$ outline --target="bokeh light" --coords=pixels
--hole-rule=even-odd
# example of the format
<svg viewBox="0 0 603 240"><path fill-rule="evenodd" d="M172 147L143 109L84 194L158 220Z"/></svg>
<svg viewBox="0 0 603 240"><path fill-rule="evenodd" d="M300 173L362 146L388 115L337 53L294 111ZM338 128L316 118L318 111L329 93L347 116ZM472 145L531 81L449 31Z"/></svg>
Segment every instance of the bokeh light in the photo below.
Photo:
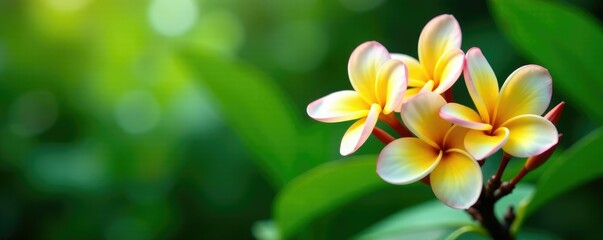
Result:
<svg viewBox="0 0 603 240"><path fill-rule="evenodd" d="M43 90L37 90L25 94L16 100L10 107L10 128L15 134L23 136L31 136L39 134L49 129L55 122L58 116L58 105L55 96L50 92Z"/></svg>
<svg viewBox="0 0 603 240"><path fill-rule="evenodd" d="M239 18L231 12L226 10L216 10L205 13L201 16L198 24L192 32L190 41L194 44L205 49L209 49L225 55L234 55L244 43L245 39L245 29Z"/></svg>
<svg viewBox="0 0 603 240"><path fill-rule="evenodd" d="M134 91L127 92L119 101L115 109L115 115L118 125L125 131L132 134L140 134L149 131L155 127L160 120L161 114L159 103L153 95L147 91L141 90L132 90Z"/></svg>
<svg viewBox="0 0 603 240"><path fill-rule="evenodd" d="M103 190L108 184L106 169L106 160L102 151L102 147L92 142L84 142L72 145L62 144L50 144L39 147L32 155L28 162L30 171L28 175L34 185L41 191L54 192L68 192L73 190L84 192L94 192Z"/></svg>
<svg viewBox="0 0 603 240"><path fill-rule="evenodd" d="M165 116L171 119L171 126L179 132L183 132L189 134L207 134L213 131L221 125L220 123L221 119L215 104L209 92L203 88L190 83L189 85L184 86L182 91L172 99L169 108L171 112Z"/></svg>
<svg viewBox="0 0 603 240"><path fill-rule="evenodd" d="M176 36L184 34L191 29L196 22L198 17L198 6L194 0L152 0L149 5L148 16L149 21L153 29L159 33L166 36Z"/></svg>

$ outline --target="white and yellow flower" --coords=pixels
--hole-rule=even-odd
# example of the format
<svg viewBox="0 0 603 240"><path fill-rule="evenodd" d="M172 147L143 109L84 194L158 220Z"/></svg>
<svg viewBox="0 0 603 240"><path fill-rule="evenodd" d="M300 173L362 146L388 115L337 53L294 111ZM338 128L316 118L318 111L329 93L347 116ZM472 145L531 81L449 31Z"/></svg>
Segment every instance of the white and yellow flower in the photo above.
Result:
<svg viewBox="0 0 603 240"><path fill-rule="evenodd" d="M407 69L403 62L392 58L386 48L377 42L364 42L354 50L349 59L348 70L349 79L354 90L339 91L328 95L309 104L307 108L308 115L316 120L324 122L339 122L358 119L345 133L341 143L340 152L344 156L355 152L367 139L373 130L380 115L389 115L401 105L407 86Z"/></svg>
<svg viewBox="0 0 603 240"><path fill-rule="evenodd" d="M541 116L548 107L552 94L552 80L548 71L543 67L536 65L527 65L519 68L508 77L499 92L497 79L492 69L479 48L471 48L466 55L466 65L464 69L464 78L471 97L478 111L456 103L448 103L440 110L440 116L452 123L471 129L467 134L464 142L466 150L476 159L482 159L486 158L501 148L508 154L518 157L528 157L537 155L547 150L558 142L558 134L556 128L551 122Z"/></svg>
<svg viewBox="0 0 603 240"><path fill-rule="evenodd" d="M386 146L378 156L377 171L378 175L387 182L394 184L406 184L418 181L429 175L430 185L437 198L450 207L460 209L466 209L473 205L479 197L482 187L482 173L479 165L464 149L463 139L467 129L452 124L439 117L440 108L446 104L445 98L433 92L420 93L403 104L402 119L409 130L417 136L397 139Z"/></svg>
<svg viewBox="0 0 603 240"><path fill-rule="evenodd" d="M417 94L423 89L427 91L432 91L441 94L448 90L458 79L462 71L463 67L464 54L461 48L462 35L460 27L457 21L452 15L445 14L436 17L426 24L420 35L418 45L418 60L413 57L402 54L392 54L392 58L401 60L407 66L409 77L408 90L405 98L407 99Z"/></svg>

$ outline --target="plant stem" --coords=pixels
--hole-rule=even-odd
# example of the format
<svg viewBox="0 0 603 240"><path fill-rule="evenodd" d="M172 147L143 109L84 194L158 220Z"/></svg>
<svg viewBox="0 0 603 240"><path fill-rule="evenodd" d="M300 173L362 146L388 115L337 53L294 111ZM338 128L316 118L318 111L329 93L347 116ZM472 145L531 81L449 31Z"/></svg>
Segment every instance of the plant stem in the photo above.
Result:
<svg viewBox="0 0 603 240"><path fill-rule="evenodd" d="M511 184L514 185L515 185L529 172L526 168L522 168L522 170L511 180Z"/></svg>
<svg viewBox="0 0 603 240"><path fill-rule="evenodd" d="M515 238L510 232L510 227L515 218L514 210L511 206L506 214L503 221L499 221L495 214L494 209L495 203L502 197L507 195L512 192L516 184L527 172L523 171L511 181L501 184L501 178L508 163L512 156L504 152L497 172L493 175L484 187L478 200L471 208L467 209L468 213L485 228L492 238L496 240L510 240Z"/></svg>
<svg viewBox="0 0 603 240"><path fill-rule="evenodd" d="M402 137L411 137L412 135L400 122L394 115L395 114L391 113L386 115L382 114L380 115L380 119L383 121L393 129Z"/></svg>
<svg viewBox="0 0 603 240"><path fill-rule="evenodd" d="M501 182L500 181L500 180L509 161L512 157L512 156L504 152L502 157L501 162L495 176L494 177L495 181Z"/></svg>
<svg viewBox="0 0 603 240"><path fill-rule="evenodd" d="M395 140L392 136L383 130L377 127L374 127L372 134L378 139L386 145Z"/></svg>
<svg viewBox="0 0 603 240"><path fill-rule="evenodd" d="M492 195L489 195L486 191L482 191L482 193L477 203L466 211L485 228L491 237L496 240L510 240L514 239L509 230L512 220L515 218L512 212L507 214L513 217L508 218L510 222L502 223L497 219L494 210L494 206L497 200L499 200Z"/></svg>
<svg viewBox="0 0 603 240"><path fill-rule="evenodd" d="M501 184L501 185L494 195L495 199L499 199L511 193L512 191L515 187L518 182L529 172L526 168L522 168L522 170L510 181Z"/></svg>

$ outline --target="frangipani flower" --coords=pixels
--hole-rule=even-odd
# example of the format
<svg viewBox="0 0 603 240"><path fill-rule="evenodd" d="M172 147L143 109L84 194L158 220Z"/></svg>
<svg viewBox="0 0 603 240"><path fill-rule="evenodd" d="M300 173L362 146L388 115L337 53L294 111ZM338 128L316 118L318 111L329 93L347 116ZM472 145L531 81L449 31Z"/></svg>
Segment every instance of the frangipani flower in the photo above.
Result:
<svg viewBox="0 0 603 240"><path fill-rule="evenodd" d="M348 65L348 75L354 91L350 90L339 91L328 95L309 104L307 108L308 115L314 119L324 122L339 122L358 119L345 133L341 143L340 152L344 156L355 152L367 139L373 130L380 115L388 115L400 106L407 87L407 68L400 60L391 59L390 54L385 47L375 41L363 43L355 49L350 57Z"/></svg>
<svg viewBox="0 0 603 240"><path fill-rule="evenodd" d="M481 192L482 186L482 174L479 164L464 150L463 141L467 129L454 125L439 117L440 108L447 103L442 96L432 92L420 93L403 104L402 119L411 132L418 136L397 139L386 146L378 156L377 171L378 175L387 182L395 184L407 184L420 180L428 175L432 189L437 198L450 207L460 209L467 209L476 202Z"/></svg>
<svg viewBox="0 0 603 240"><path fill-rule="evenodd" d="M458 80L463 68L463 51L460 49L461 45L462 36L460 27L456 19L451 15L444 14L434 18L424 27L420 35L418 45L418 60L410 56L402 54L392 54L392 58L401 60L408 67L409 77L408 90L405 98L407 99L419 93L422 88L441 94L450 88Z"/></svg>
<svg viewBox="0 0 603 240"><path fill-rule="evenodd" d="M556 128L551 122L541 116L549 105L552 93L552 78L546 69L537 65L526 65L513 72L506 80L499 92L497 80L492 69L479 48L471 48L466 55L466 65L464 69L464 78L471 97L477 109L477 112L465 106L454 103L447 104L441 109L440 116L450 122L470 129L464 141L467 151L476 159L483 159L489 156L501 148L508 154L518 157L528 157L540 154L555 145L558 141Z"/></svg>

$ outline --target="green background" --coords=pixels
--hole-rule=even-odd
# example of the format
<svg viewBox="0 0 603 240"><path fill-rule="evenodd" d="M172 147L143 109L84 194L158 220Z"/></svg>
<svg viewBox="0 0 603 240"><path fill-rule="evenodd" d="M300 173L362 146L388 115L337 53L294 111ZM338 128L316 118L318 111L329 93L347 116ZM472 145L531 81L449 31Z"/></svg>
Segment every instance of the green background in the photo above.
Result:
<svg viewBox="0 0 603 240"><path fill-rule="evenodd" d="M348 239L394 213L435 199L429 188L422 185L394 186L385 184L374 174L375 158L383 145L373 137L352 157L339 156L339 143L349 123L326 124L311 120L304 111L308 103L331 92L351 88L347 75L347 61L353 49L364 41L377 40L390 51L416 56L418 36L426 22L442 13L454 14L463 32L462 50L480 46L502 84L509 74L522 65L534 63L548 68L553 77L554 92L551 106L565 100L567 105L557 129L564 134L558 154L524 180L537 188L522 229L539 229L525 234L526 238L554 238L591 239L599 234L603 216L601 187L603 134L598 129L603 122L603 72L601 68L603 52L603 2L594 0L564 1L495 1L291 0L0 0L0 239L239 239L280 237L303 239ZM418 218L398 222L397 231L437 238L467 223L464 215L435 205L420 211L452 218L439 226L402 226L401 222L420 222ZM457 101L472 106L461 77L454 88ZM504 179L510 179L522 167L524 159L513 159ZM483 168L486 174L494 171L498 156Z"/></svg>

